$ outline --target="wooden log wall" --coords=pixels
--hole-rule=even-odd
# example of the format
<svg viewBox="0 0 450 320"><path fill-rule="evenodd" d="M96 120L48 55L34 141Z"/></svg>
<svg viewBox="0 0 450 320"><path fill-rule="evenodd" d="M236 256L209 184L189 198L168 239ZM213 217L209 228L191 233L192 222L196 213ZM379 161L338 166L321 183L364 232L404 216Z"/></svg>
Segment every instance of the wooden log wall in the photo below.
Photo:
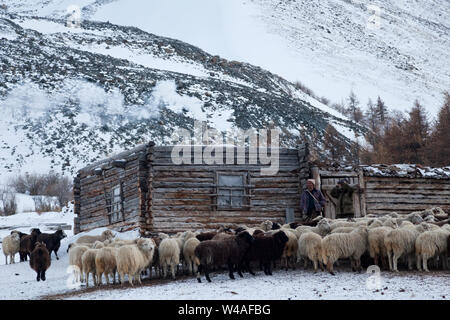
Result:
<svg viewBox="0 0 450 320"><path fill-rule="evenodd" d="M354 185L358 184L363 191L361 194L354 194L355 216L370 214L384 215L392 212L396 212L400 214L408 214L414 211L418 211L437 206L442 208L445 212L450 212L450 179L440 178L426 178L383 176L376 176L368 175L362 171L334 171L320 170L322 185L321 189L327 199L326 212L326 216L330 218L335 218L335 208L329 196L329 192L336 184L339 179L346 178Z"/></svg>
<svg viewBox="0 0 450 320"><path fill-rule="evenodd" d="M74 208L74 213L76 216L74 219L74 225L73 230L74 234L76 234L80 232L80 185L80 178L78 174L74 179L73 184L73 188Z"/></svg>
<svg viewBox="0 0 450 320"><path fill-rule="evenodd" d="M170 233L192 229L210 230L224 224L244 224L249 226L258 224L267 219L280 222L285 221L286 208L293 208L296 216L299 217L300 195L309 176L308 149L307 145L303 145L296 149L280 149L279 166L279 172L272 176L262 175L260 171L263 165L258 160L257 164L249 164L249 150L247 149L244 157L238 157L234 147L234 164L213 165L201 164L185 164L179 165L173 164L171 156L172 148L156 146L149 149L148 156L148 164L149 168L147 178L149 190L146 201L145 225L141 225L143 235L153 232L166 232ZM249 205L241 210L218 210L216 206L216 178L218 172L235 174L240 173L247 175L247 193L251 195ZM245 164L237 164L238 159L245 160ZM224 150L223 161L226 164L226 154ZM195 162L192 155L191 163Z"/></svg>
<svg viewBox="0 0 450 320"><path fill-rule="evenodd" d="M147 178L146 156L147 144L130 151L122 153L114 157L105 160L80 170L78 175L77 186L74 190L75 200L75 212L78 216L78 228L77 232L87 231L96 228L110 226L114 229L124 231L131 229L138 228L142 221L142 217L146 209L145 204L141 199L145 199L145 195L147 191L146 176ZM123 209L119 221L110 224L105 194L107 194L120 183L122 183L122 199ZM113 163L119 163L121 166L114 166ZM140 196L144 193L144 197ZM103 172L103 174L97 174Z"/></svg>
<svg viewBox="0 0 450 320"><path fill-rule="evenodd" d="M400 214L407 214L413 211L418 211L437 206L442 208L446 213L450 212L450 179L416 178L386 177L364 176L365 186L366 209L368 214L386 214L394 211Z"/></svg>

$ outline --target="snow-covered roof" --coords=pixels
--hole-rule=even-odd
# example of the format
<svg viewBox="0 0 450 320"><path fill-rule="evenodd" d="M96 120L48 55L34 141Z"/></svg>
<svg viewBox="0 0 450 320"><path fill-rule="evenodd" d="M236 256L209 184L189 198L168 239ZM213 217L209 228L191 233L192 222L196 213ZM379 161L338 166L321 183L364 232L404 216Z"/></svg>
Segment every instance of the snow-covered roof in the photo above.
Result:
<svg viewBox="0 0 450 320"><path fill-rule="evenodd" d="M343 164L335 164L330 166L321 166L319 169L334 172L349 172L362 170L365 176L397 177L418 178L446 179L450 179L450 166L442 167L429 167L416 164L393 164L389 165L385 164L378 164L354 166Z"/></svg>

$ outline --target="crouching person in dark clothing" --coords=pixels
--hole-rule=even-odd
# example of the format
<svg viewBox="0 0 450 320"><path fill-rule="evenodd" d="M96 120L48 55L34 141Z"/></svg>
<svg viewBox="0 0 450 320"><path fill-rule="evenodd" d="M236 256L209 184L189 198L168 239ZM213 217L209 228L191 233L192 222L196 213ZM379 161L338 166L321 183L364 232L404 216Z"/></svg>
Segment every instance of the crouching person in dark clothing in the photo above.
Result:
<svg viewBox="0 0 450 320"><path fill-rule="evenodd" d="M319 215L320 215L326 203L326 201L321 191L315 188L315 180L310 178L307 182L306 187L307 187L302 194L301 199L301 208L303 215L303 221L310 221Z"/></svg>

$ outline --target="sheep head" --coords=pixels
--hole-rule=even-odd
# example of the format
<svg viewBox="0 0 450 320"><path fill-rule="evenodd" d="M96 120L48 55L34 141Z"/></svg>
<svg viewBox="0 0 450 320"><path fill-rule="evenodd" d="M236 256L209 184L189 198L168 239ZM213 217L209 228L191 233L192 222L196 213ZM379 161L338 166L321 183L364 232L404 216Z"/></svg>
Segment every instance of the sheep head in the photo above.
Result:
<svg viewBox="0 0 450 320"><path fill-rule="evenodd" d="M269 220L267 220L261 223L261 228L265 231L273 230L272 229L273 223Z"/></svg>
<svg viewBox="0 0 450 320"><path fill-rule="evenodd" d="M11 238L15 241L20 241L20 237L19 233L15 232L11 234Z"/></svg>
<svg viewBox="0 0 450 320"><path fill-rule="evenodd" d="M272 230L276 230L281 229L281 227L279 223L275 222L272 224Z"/></svg>
<svg viewBox="0 0 450 320"><path fill-rule="evenodd" d="M31 235L36 235L36 236L40 234L41 234L41 232L39 228L33 228L29 231L31 231Z"/></svg>
<svg viewBox="0 0 450 320"><path fill-rule="evenodd" d="M327 220L325 219L321 219L317 225L319 229L323 231L323 232L327 234L331 232L331 226Z"/></svg>
<svg viewBox="0 0 450 320"><path fill-rule="evenodd" d="M62 230L60 229L55 232L55 233L60 241L62 239L66 237L67 237L66 233Z"/></svg>
<svg viewBox="0 0 450 320"><path fill-rule="evenodd" d="M276 241L282 245L283 245L288 242L289 238L288 237L283 231L278 231L280 232L276 232L273 236Z"/></svg>
<svg viewBox="0 0 450 320"><path fill-rule="evenodd" d="M103 231L101 235L102 235L103 239L107 240L108 239L113 239L115 236L111 230L107 230Z"/></svg>
<svg viewBox="0 0 450 320"><path fill-rule="evenodd" d="M414 224L419 224L423 222L424 221L420 214L418 213L413 214L410 218L410 221Z"/></svg>
<svg viewBox="0 0 450 320"><path fill-rule="evenodd" d="M137 240L137 246L143 251L150 252L154 250L155 246L156 246L154 241L151 239L143 238L141 238Z"/></svg>
<svg viewBox="0 0 450 320"><path fill-rule="evenodd" d="M36 242L34 249L35 250L39 249L43 249L47 250L47 248L45 242Z"/></svg>
<svg viewBox="0 0 450 320"><path fill-rule="evenodd" d="M248 232L246 231L241 231L241 232L237 234L235 240L239 243L244 243L251 244L254 240L253 236Z"/></svg>

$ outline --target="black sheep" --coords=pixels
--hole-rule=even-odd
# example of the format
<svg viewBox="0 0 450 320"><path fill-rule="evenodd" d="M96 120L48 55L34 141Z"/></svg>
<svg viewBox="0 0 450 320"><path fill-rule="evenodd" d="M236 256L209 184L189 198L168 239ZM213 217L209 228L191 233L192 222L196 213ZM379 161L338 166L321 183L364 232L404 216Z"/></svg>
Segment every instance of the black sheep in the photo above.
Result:
<svg viewBox="0 0 450 320"><path fill-rule="evenodd" d="M60 246L60 242L64 237L65 239L66 235L63 230L57 230L52 234L42 233L37 237L37 241L45 243L45 244L50 255L51 258L51 255L52 251L54 252L57 260L59 260L59 258L57 254L57 252Z"/></svg>
<svg viewBox="0 0 450 320"><path fill-rule="evenodd" d="M272 230L277 230L281 228L281 225L279 223L275 222L273 222L272 225Z"/></svg>
<svg viewBox="0 0 450 320"><path fill-rule="evenodd" d="M300 222L293 222L289 223L289 225L291 229L295 229L302 224L298 223Z"/></svg>
<svg viewBox="0 0 450 320"><path fill-rule="evenodd" d="M241 269L244 257L251 246L254 239L248 232L244 231L231 238L222 240L209 240L201 242L195 249L196 262L199 266L197 276L198 282L201 282L200 275L201 271L204 271L207 281L210 282L209 272L212 267L217 266L227 265L230 279L234 279L233 270L235 266L240 277L243 277Z"/></svg>
<svg viewBox="0 0 450 320"><path fill-rule="evenodd" d="M450 234L447 239L447 255L450 256Z"/></svg>
<svg viewBox="0 0 450 320"><path fill-rule="evenodd" d="M37 236L41 233L40 229L36 228L33 228L30 235L26 235L21 238L20 245L20 252L19 250L20 257L20 261L27 261L27 260L34 248L35 244L37 240Z"/></svg>
<svg viewBox="0 0 450 320"><path fill-rule="evenodd" d="M49 252L46 247L45 243L40 242L36 242L35 247L30 256L30 265L32 269L36 271L37 275L36 281L40 281L41 279L44 281L46 280L45 271L50 267L51 261Z"/></svg>
<svg viewBox="0 0 450 320"><path fill-rule="evenodd" d="M252 245L248 251L245 260L245 265L247 270L253 275L256 274L251 270L250 263L252 261L259 261L263 268L265 275L272 275L271 267L272 261L280 259L288 239L287 235L283 231L279 231L272 235L259 235L255 237Z"/></svg>

